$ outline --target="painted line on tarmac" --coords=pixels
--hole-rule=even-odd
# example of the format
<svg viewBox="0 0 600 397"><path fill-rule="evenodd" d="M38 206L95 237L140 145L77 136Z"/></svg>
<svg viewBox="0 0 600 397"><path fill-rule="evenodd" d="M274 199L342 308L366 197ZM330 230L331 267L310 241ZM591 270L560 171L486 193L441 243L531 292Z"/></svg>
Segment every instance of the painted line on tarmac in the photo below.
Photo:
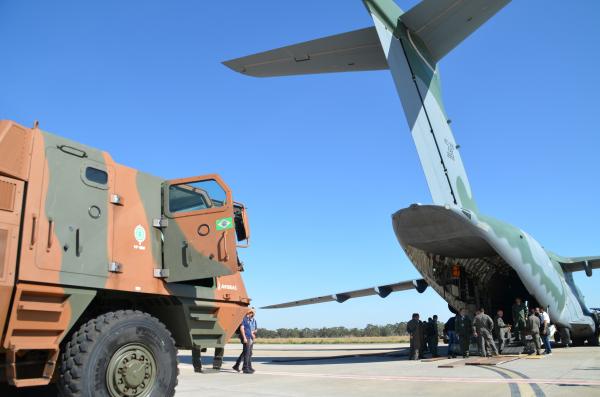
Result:
<svg viewBox="0 0 600 397"><path fill-rule="evenodd" d="M520 387L523 385L519 385L513 382L509 382L508 385L510 390L511 396L512 397L521 397L521 392ZM506 379L511 379L511 375L508 374L496 368L492 368L488 366L483 366L479 369L489 370L498 374L503 378Z"/></svg>
<svg viewBox="0 0 600 397"><path fill-rule="evenodd" d="M529 385L534 393L535 397L545 397L545 394L541 388L537 383L532 383ZM502 367L498 367L498 369L500 369L510 374L513 374L517 376L520 376L521 378L530 379L527 375L515 370L507 368Z"/></svg>
<svg viewBox="0 0 600 397"><path fill-rule="evenodd" d="M545 397L545 394L541 388L537 383L523 384L518 384L514 382L508 382L509 388L511 393L511 397L520 397L524 396L541 397ZM481 366L480 369L488 370L498 374L506 379L530 379L527 375L516 371L501 367Z"/></svg>
<svg viewBox="0 0 600 397"><path fill-rule="evenodd" d="M496 384L525 384L529 385L534 384L540 385L541 384L571 386L600 386L600 380L566 379L540 379L518 378L469 378L447 377L392 376L370 375L332 374L286 372L257 371L255 375L283 376L328 379L353 380L395 381L402 382L416 382L457 383L473 383Z"/></svg>

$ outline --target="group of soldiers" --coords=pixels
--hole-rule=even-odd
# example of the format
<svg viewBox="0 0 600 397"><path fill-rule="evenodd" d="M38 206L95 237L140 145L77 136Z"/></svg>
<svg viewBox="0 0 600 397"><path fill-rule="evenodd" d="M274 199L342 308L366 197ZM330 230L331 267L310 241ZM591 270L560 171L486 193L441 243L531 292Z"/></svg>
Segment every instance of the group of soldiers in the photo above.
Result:
<svg viewBox="0 0 600 397"><path fill-rule="evenodd" d="M465 358L469 357L469 351L472 338L476 338L478 348L480 356L485 357L497 356L504 350L507 340L511 340L511 331L513 327L505 322L503 310L498 310L494 319L487 315L482 307L477 310L473 319L468 316L464 307L456 316L452 317L445 323L443 331L444 339L448 340L448 358L455 358L460 354ZM532 309L528 312L527 306L518 297L512 307L512 316L516 335L515 340L527 345L532 345L537 355L541 354L542 341L544 345L545 354L551 354L551 349L548 337L550 321L548 315L543 308ZM423 357L428 350L433 357L438 357L437 345L439 337L437 315L425 322L421 321L418 313L414 313L411 320L407 324L407 331L410 337L410 359L415 360Z"/></svg>
<svg viewBox="0 0 600 397"><path fill-rule="evenodd" d="M434 315L426 321L421 321L419 313L414 313L411 320L407 324L407 332L409 333L411 341L411 346L410 359L417 359L424 356L428 351L432 357L439 357L438 352L439 333L438 320L438 316Z"/></svg>

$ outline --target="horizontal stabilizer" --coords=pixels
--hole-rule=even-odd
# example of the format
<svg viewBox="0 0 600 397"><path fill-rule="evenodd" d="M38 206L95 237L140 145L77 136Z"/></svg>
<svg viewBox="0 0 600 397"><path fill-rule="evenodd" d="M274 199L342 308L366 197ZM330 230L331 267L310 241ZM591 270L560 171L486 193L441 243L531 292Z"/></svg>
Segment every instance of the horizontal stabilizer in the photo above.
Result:
<svg viewBox="0 0 600 397"><path fill-rule="evenodd" d="M429 53L431 62L435 64L479 27L511 1L509 0L423 0L411 9L400 16L401 20L411 32L411 35L416 35L426 47Z"/></svg>
<svg viewBox="0 0 600 397"><path fill-rule="evenodd" d="M388 69L388 65L377 34L374 27L370 27L288 46L223 62L223 64L240 73L256 77L282 76L291 75Z"/></svg>
<svg viewBox="0 0 600 397"><path fill-rule="evenodd" d="M394 292L416 289L420 293L424 292L428 285L422 278L417 280L410 280L397 283L346 292L318 297L295 301L262 307L262 309L276 309L293 307L307 305L336 301L342 303L349 299L375 295L378 295L383 298Z"/></svg>
<svg viewBox="0 0 600 397"><path fill-rule="evenodd" d="M573 272L584 271L588 277L592 277L592 269L600 269L600 257L596 256L597 257L579 257L569 258L560 262L564 272Z"/></svg>

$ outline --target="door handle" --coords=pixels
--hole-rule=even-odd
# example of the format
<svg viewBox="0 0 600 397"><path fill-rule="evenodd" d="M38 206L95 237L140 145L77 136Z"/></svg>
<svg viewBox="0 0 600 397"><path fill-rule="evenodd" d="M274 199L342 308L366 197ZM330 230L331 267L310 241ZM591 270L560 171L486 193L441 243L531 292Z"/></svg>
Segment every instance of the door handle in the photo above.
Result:
<svg viewBox="0 0 600 397"><path fill-rule="evenodd" d="M80 230L78 227L76 230L75 236L76 248L75 253L77 257L79 257L81 252L80 241Z"/></svg>
<svg viewBox="0 0 600 397"><path fill-rule="evenodd" d="M219 246L219 255L219 256L221 260L221 256L220 254L223 253L222 259L223 261L227 261L229 260L227 248L227 238L226 240L227 234L227 230L225 230L222 234L221 238L219 242L220 246L222 242L223 249L221 250Z"/></svg>
<svg viewBox="0 0 600 397"><path fill-rule="evenodd" d="M30 244L29 248L32 249L33 249L37 239L37 222L38 218L36 214L33 214L32 217L32 229L31 233Z"/></svg>
<svg viewBox="0 0 600 397"><path fill-rule="evenodd" d="M187 241L183 241L183 248L182 246L183 253L183 257L184 265L186 266L190 266L192 262L192 259L191 250Z"/></svg>
<svg viewBox="0 0 600 397"><path fill-rule="evenodd" d="M49 223L48 234L46 251L49 253L53 244L54 224L54 223L53 219L49 219Z"/></svg>

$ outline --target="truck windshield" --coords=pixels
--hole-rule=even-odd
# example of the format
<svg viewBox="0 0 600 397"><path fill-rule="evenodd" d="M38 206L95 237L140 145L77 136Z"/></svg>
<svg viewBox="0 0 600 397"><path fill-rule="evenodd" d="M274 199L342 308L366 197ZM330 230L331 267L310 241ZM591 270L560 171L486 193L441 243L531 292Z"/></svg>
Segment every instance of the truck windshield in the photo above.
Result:
<svg viewBox="0 0 600 397"><path fill-rule="evenodd" d="M169 186L169 211L172 213L188 212L217 207L223 207L226 203L226 191L214 180L206 180Z"/></svg>

